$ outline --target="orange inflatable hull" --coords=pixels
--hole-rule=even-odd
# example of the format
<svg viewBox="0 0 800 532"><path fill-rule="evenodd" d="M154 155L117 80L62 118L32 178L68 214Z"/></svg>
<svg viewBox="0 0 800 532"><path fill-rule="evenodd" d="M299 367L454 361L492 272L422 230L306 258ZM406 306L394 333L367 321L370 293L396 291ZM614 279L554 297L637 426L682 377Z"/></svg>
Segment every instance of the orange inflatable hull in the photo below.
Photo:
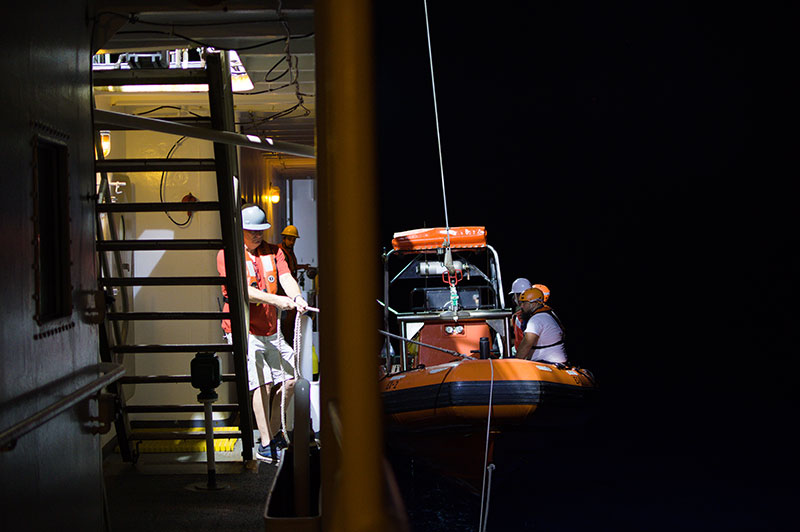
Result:
<svg viewBox="0 0 800 532"><path fill-rule="evenodd" d="M596 387L590 375L579 369L517 359L466 359L382 377L380 383L387 428L387 443L393 449L425 460L446 474L462 481L475 490L479 489L487 437L486 433L491 393L491 416L489 440L489 460L493 461L498 448L526 451L540 432L576 427L583 422L595 395Z"/></svg>
<svg viewBox="0 0 800 532"><path fill-rule="evenodd" d="M558 409L583 407L595 390L593 380L579 369L571 368L560 369L554 365L518 359L471 360L467 359L386 376L380 382L388 425L413 429L481 424L485 425L489 412L488 407L491 392L493 425L523 425L533 421L537 410L553 408Z"/></svg>

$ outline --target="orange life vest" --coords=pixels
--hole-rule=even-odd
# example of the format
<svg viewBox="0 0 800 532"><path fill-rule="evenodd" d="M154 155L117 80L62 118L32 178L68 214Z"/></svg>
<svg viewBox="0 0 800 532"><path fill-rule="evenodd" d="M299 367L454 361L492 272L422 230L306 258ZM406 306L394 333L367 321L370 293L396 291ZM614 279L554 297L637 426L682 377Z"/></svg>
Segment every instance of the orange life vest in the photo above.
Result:
<svg viewBox="0 0 800 532"><path fill-rule="evenodd" d="M278 277L276 255L279 249L277 246L264 242L257 249L259 255L253 255L245 248L247 280L248 286L252 286L271 294L276 294L278 290Z"/></svg>
<svg viewBox="0 0 800 532"><path fill-rule="evenodd" d="M514 346L517 350L524 336L524 329L527 324L527 319L525 323L522 323L522 311L518 310L512 317L514 326ZM544 305L535 311L532 315L545 312L551 315L562 330L562 340L554 344L546 346L536 346L532 349L542 349L548 347L553 347L562 344L564 341L565 333L563 325L559 319L548 305Z"/></svg>

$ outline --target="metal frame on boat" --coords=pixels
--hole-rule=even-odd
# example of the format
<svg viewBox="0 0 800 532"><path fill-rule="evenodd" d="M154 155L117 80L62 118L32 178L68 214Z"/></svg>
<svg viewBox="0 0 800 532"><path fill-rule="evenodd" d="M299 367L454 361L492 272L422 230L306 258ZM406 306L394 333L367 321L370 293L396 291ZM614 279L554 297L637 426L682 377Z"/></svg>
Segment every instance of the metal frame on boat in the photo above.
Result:
<svg viewBox="0 0 800 532"><path fill-rule="evenodd" d="M511 356L509 323L510 311L506 310L497 251L486 242L486 230L482 227L458 227L425 229L397 233L393 241L393 248L384 254L384 327L389 330L390 312L396 318L401 338L401 352L406 353L409 342L427 324L450 321L465 327L475 323L486 323L492 332L493 342L501 357ZM410 288L408 310L398 312L390 307L390 289L397 281L422 280L424 285ZM414 256L390 278L390 264L397 255ZM409 369L408 356L399 356L399 367L403 372ZM480 255L487 265L483 270L473 258ZM390 344L387 336L385 351L392 352ZM391 360L387 357L387 372L391 372ZM444 342L462 346L464 342ZM432 348L421 346L422 351ZM432 279L435 287L428 284ZM432 255L436 255L437 260L432 260Z"/></svg>

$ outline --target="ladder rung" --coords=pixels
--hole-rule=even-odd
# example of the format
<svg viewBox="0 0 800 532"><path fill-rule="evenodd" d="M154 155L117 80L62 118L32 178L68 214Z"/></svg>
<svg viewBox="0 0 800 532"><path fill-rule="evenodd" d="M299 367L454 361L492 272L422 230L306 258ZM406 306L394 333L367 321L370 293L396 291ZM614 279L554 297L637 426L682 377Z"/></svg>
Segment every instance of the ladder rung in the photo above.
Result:
<svg viewBox="0 0 800 532"><path fill-rule="evenodd" d="M204 440L206 436L205 432L132 432L128 438L130 441L145 440ZM242 436L241 431L219 432L215 431L213 435L214 439L223 439L238 438Z"/></svg>
<svg viewBox="0 0 800 532"><path fill-rule="evenodd" d="M174 123L198 127L211 128L212 126L211 119L208 117L202 117L188 116L184 117L166 116L156 116L150 115L151 118L157 118L157 119ZM99 129L117 131L139 131L139 129L111 124L101 123L103 122L99 120L95 122L95 129Z"/></svg>
<svg viewBox="0 0 800 532"><path fill-rule="evenodd" d="M208 84L206 69L132 69L130 70L116 70L96 71L92 73L92 81L94 86L150 85L177 84Z"/></svg>
<svg viewBox="0 0 800 532"><path fill-rule="evenodd" d="M96 211L105 213L116 212L153 212L176 211L218 211L220 206L218 201L198 202L169 202L147 203L143 202L135 203L98 203L96 207Z"/></svg>
<svg viewBox="0 0 800 532"><path fill-rule="evenodd" d="M213 159L108 159L95 161L95 168L97 172L142 172L175 171L198 172L216 172L216 161Z"/></svg>
<svg viewBox="0 0 800 532"><path fill-rule="evenodd" d="M230 313L226 312L218 312L214 311L204 312L195 311L195 312L115 312L106 314L109 320L123 321L142 320L209 320L230 319Z"/></svg>
<svg viewBox="0 0 800 532"><path fill-rule="evenodd" d="M182 405L133 405L125 406L124 410L129 413L171 413L194 412L204 412L204 405L200 404L186 404ZM239 404L215 404L212 405L212 411L217 412L235 412L239 411Z"/></svg>
<svg viewBox="0 0 800 532"><path fill-rule="evenodd" d="M97 241L97 251L131 251L154 250L212 250L225 248L224 243L221 239L185 239L163 240L150 239L152 240L121 240Z"/></svg>
<svg viewBox="0 0 800 532"><path fill-rule="evenodd" d="M106 287L111 286L195 286L222 285L227 284L227 277L110 277L98 279L99 284Z"/></svg>
<svg viewBox="0 0 800 532"><path fill-rule="evenodd" d="M191 375L141 375L139 376L129 376L120 378L119 381L122 384L139 384L162 383L191 383ZM235 382L236 378L236 374L222 374L221 377L223 382Z"/></svg>
<svg viewBox="0 0 800 532"><path fill-rule="evenodd" d="M119 345L110 347L111 352L116 353L185 353L208 352L233 352L233 345L227 344L148 344L126 345Z"/></svg>

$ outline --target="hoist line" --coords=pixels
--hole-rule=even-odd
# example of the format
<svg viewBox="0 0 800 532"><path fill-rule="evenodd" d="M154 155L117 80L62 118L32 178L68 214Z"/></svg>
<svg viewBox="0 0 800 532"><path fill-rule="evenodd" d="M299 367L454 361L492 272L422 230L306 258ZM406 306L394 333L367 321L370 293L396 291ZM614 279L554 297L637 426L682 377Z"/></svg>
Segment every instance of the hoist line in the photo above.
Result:
<svg viewBox="0 0 800 532"><path fill-rule="evenodd" d="M491 483L491 476L492 472L495 468L494 464L489 464L489 451L492 407L493 405L493 391L495 380L492 358L488 358L491 374L488 402L488 410L486 426L486 435L483 468L480 515L479 532L485 532L488 517ZM487 472L489 480L487 484Z"/></svg>
<svg viewBox="0 0 800 532"><path fill-rule="evenodd" d="M450 242L450 231L447 204L444 175L443 161L440 131L436 93L431 41L428 15L427 0L424 0L424 5L429 61L431 76L433 98L435 119L439 160L442 188L446 230L446 234L444 247L449 248Z"/></svg>

